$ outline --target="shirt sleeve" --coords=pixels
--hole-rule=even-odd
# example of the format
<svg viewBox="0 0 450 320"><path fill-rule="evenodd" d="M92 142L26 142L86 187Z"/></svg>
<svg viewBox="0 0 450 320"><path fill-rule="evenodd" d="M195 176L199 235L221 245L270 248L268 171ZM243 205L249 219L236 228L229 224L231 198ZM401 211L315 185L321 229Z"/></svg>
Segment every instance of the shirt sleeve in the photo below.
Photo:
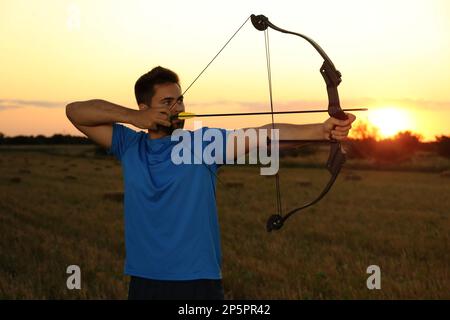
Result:
<svg viewBox="0 0 450 320"><path fill-rule="evenodd" d="M113 155L120 161L130 146L134 144L138 141L139 133L125 126L120 124L114 123L113 126L112 140L111 147L107 151L108 154Z"/></svg>

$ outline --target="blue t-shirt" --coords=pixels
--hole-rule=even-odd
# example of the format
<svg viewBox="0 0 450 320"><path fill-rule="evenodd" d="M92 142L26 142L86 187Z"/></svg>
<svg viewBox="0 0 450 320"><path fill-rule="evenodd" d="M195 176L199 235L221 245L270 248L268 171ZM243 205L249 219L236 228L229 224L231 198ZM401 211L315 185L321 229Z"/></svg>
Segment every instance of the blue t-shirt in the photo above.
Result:
<svg viewBox="0 0 450 320"><path fill-rule="evenodd" d="M216 183L215 177L209 170L216 173L219 164L174 164L171 159L172 148L178 143L169 136L158 139L150 139L144 131L138 132L119 124L114 124L112 142L109 153L114 155L121 163L123 171L124 189L125 239L126 249L125 274L152 279L167 280L221 279L221 253L220 234L217 214L215 189ZM226 130L219 129L223 136L223 142L226 138ZM187 131L193 138L194 132ZM203 149L208 143L203 143Z"/></svg>

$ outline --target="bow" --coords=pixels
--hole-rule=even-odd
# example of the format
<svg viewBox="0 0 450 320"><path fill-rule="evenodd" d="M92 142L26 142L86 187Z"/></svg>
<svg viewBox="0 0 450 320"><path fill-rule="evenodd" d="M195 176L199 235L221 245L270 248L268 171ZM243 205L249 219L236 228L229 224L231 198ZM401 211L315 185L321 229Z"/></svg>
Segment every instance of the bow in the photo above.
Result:
<svg viewBox="0 0 450 320"><path fill-rule="evenodd" d="M270 60L270 54L268 32L268 28L287 34L295 35L304 39L312 45L324 60L320 72L325 82L328 96L328 111L329 116L337 119L344 120L348 118L341 107L337 88L341 81L341 74L335 67L331 60L321 47L314 41L307 36L280 28L271 23L265 15L254 15L252 14L238 29L200 73L184 91L182 94L184 95L222 51L246 23L250 19L254 27L260 31L264 31L265 36L266 56L270 98L270 104L271 108L270 112L264 112L264 114L270 114L272 117L271 121L272 129L275 129L274 114L284 112L274 112L273 107ZM280 181L278 172L275 176L277 213L270 216L267 222L266 227L267 231L277 230L281 228L286 220L294 214L315 204L321 200L328 192L331 188L340 172L342 166L345 162L345 154L339 141L331 139L326 141L330 143L330 151L326 165L331 176L325 187L315 199L299 207L292 209L283 215L282 210ZM298 113L319 112L324 110L306 110ZM210 172L220 181L219 177L207 166L205 165ZM358 111L368 109L352 109ZM245 115L250 115L254 113L245 113ZM170 111L175 104L169 108ZM323 140L319 140L316 142L323 142ZM227 114L220 114L221 117ZM205 116L213 116L211 115L202 115Z"/></svg>
<svg viewBox="0 0 450 320"><path fill-rule="evenodd" d="M266 48L266 54L269 82L269 89L271 92L270 65L270 55L267 30L269 27L274 30L287 34L295 35L304 39L312 45L324 60L320 72L325 82L328 96L328 113L331 117L346 121L348 117L341 108L337 88L341 81L341 74L335 67L332 61L320 46L313 40L305 35L280 28L271 23L265 15L255 15L251 14L251 20L252 24L257 30L265 32ZM277 203L278 210L277 214L270 216L266 224L267 231L277 230L281 228L286 220L294 214L315 204L325 196L331 188L340 172L342 166L345 162L345 154L339 141L334 140L330 140L330 151L326 166L331 175L329 180L325 187L315 199L297 208L291 210L284 215L282 214L280 185L278 172L275 176L276 181ZM273 112L272 94L270 91L271 107L271 111ZM275 128L274 122L272 114L272 128Z"/></svg>

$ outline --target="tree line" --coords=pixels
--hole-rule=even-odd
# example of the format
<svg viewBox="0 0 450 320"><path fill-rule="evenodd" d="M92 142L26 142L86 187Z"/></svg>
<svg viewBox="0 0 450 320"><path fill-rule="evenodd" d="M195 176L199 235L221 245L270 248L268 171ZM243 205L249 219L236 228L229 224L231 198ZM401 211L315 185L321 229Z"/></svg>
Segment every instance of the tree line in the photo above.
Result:
<svg viewBox="0 0 450 320"><path fill-rule="evenodd" d="M47 137L43 135L31 136L20 135L11 137L6 136L2 133L0 133L0 145L50 145L73 144L81 144L85 145L94 143L87 138L80 136L65 135L59 134L55 134L51 136Z"/></svg>
<svg viewBox="0 0 450 320"><path fill-rule="evenodd" d="M343 143L345 147L348 158L370 159L377 159L384 162L401 162L409 159L419 151L424 151L437 154L440 156L450 159L450 136L437 136L435 142L422 142L420 136L409 131L401 132L392 138L386 139L376 139L374 135L369 134L359 127L360 133L358 138L350 139ZM43 135L31 136L26 136L22 135L9 137L0 132L0 145L62 145L66 144L73 145L79 144L86 145L93 144L93 142L87 138L82 136L77 136L57 134L47 137ZM298 156L302 154L311 154L316 152L317 148L316 144L311 144L306 147L285 152L281 155L288 156Z"/></svg>

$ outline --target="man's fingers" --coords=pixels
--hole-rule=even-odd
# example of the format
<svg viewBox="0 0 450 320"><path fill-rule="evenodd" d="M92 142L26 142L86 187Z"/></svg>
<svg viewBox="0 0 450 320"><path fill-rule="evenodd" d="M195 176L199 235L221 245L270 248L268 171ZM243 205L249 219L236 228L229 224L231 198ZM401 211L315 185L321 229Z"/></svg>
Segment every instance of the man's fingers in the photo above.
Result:
<svg viewBox="0 0 450 320"><path fill-rule="evenodd" d="M345 113L347 116L349 121L350 119L351 121L352 123L356 118L356 116L351 113Z"/></svg>
<svg viewBox="0 0 450 320"><path fill-rule="evenodd" d="M336 137L340 137L347 136L349 131L348 130L344 131L332 130L331 132L332 136Z"/></svg>
<svg viewBox="0 0 450 320"><path fill-rule="evenodd" d="M331 134L332 139L339 140L345 140L347 139L347 135L341 134Z"/></svg>
<svg viewBox="0 0 450 320"><path fill-rule="evenodd" d="M156 119L161 120L167 120L167 122L170 118L169 114L161 113L155 115Z"/></svg>
<svg viewBox="0 0 450 320"><path fill-rule="evenodd" d="M167 108L159 108L155 110L155 111L159 112L156 114L160 115L163 115L170 116L170 112L171 111L167 110Z"/></svg>
<svg viewBox="0 0 450 320"><path fill-rule="evenodd" d="M158 112L168 115L166 116L170 116L171 113L170 112L167 108L163 108L163 109Z"/></svg>
<svg viewBox="0 0 450 320"><path fill-rule="evenodd" d="M339 141L343 141L349 139L345 136L341 137L333 137L333 139Z"/></svg>
<svg viewBox="0 0 450 320"><path fill-rule="evenodd" d="M341 140L346 140L349 132L352 127L351 124L355 121L356 117L354 115L350 113L345 113L348 117L348 119L344 120L337 119L332 117L328 119L326 123L326 127L330 130L329 133L332 139L338 140L343 141Z"/></svg>
<svg viewBox="0 0 450 320"><path fill-rule="evenodd" d="M333 125L340 126L346 126L351 124L356 118L357 117L350 113L346 113L348 119L344 120L342 120L335 118L330 118Z"/></svg>
<svg viewBox="0 0 450 320"><path fill-rule="evenodd" d="M156 119L155 122L160 125L167 126L165 127L170 127L172 125L171 122L170 122L166 120L160 119Z"/></svg>
<svg viewBox="0 0 450 320"><path fill-rule="evenodd" d="M332 130L336 130L342 132L348 131L347 132L351 129L351 125L346 125L348 126L337 126Z"/></svg>
<svg viewBox="0 0 450 320"><path fill-rule="evenodd" d="M345 126L350 124L351 122L351 120L350 119L344 120L340 120L336 118L329 118L331 119L331 123L335 126Z"/></svg>
<svg viewBox="0 0 450 320"><path fill-rule="evenodd" d="M156 115L163 114L170 116L168 115L170 115L170 111L165 107L151 107L153 108L149 109L148 110Z"/></svg>

